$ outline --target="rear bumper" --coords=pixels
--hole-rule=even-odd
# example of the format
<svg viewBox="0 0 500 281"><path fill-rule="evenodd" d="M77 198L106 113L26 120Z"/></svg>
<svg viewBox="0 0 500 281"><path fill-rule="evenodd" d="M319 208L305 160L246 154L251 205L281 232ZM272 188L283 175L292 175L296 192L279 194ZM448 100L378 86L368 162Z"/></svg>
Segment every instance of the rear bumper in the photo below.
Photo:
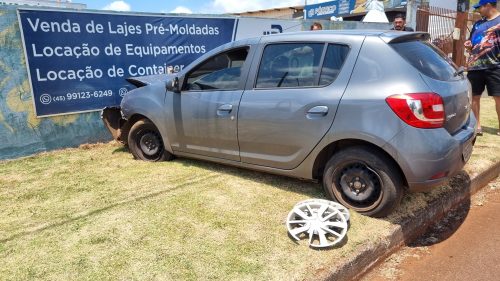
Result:
<svg viewBox="0 0 500 281"><path fill-rule="evenodd" d="M469 145L472 146L475 141L475 135L465 142L460 144L457 155L460 157L450 157L450 159L443 159L440 164L437 168L446 173L446 176L441 178L431 180L427 180L422 182L409 182L409 188L410 192L426 192L431 190L436 187L442 186L448 184L449 179L453 177L459 173L463 168L469 159L464 156L465 151L466 151L465 147Z"/></svg>
<svg viewBox="0 0 500 281"><path fill-rule="evenodd" d="M408 186L410 192L423 192L432 190L433 188L447 184L449 179L459 173L463 168L469 159L476 137L475 132L476 120L472 114L467 123L460 131L451 136L445 129L423 130L412 128L408 128L393 139L389 144L396 148L399 153L398 160L407 180Z"/></svg>

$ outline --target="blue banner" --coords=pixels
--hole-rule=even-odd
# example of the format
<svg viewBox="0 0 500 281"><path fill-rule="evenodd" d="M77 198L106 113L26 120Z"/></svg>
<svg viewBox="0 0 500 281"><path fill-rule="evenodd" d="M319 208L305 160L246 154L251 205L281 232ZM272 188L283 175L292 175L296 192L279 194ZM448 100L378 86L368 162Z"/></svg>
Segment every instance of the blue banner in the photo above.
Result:
<svg viewBox="0 0 500 281"><path fill-rule="evenodd" d="M124 78L165 73L170 65L177 72L197 58L212 49L233 39L234 33L235 19L225 18L192 18L107 14L35 10L20 9L18 13L22 31L37 117L44 116L98 110L108 106L119 105L123 95L133 88Z"/></svg>
<svg viewBox="0 0 500 281"><path fill-rule="evenodd" d="M351 14L367 13L366 7L370 2L370 0L332 0L334 1L325 2L317 4L307 5L305 6L304 11L306 19L321 19L328 20L331 16L339 17ZM384 8L389 9L407 6L407 0L383 0ZM424 2L424 0L416 0L417 4Z"/></svg>
<svg viewBox="0 0 500 281"><path fill-rule="evenodd" d="M335 16L335 17L343 15L348 14L355 8L356 0L332 0L334 1L325 2L317 4L309 5L305 6L304 11L306 19L330 19L330 17Z"/></svg>

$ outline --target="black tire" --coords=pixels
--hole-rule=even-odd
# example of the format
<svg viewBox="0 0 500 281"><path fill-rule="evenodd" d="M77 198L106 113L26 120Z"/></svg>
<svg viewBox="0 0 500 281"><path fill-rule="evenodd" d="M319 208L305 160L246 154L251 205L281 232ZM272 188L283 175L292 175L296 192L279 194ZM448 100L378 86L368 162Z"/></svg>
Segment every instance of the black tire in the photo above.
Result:
<svg viewBox="0 0 500 281"><path fill-rule="evenodd" d="M384 217L390 214L400 203L404 192L402 176L392 160L381 153L363 146L357 146L344 149L334 154L325 167L323 178L323 186L327 195L331 198L345 206L362 214L373 217Z"/></svg>
<svg viewBox="0 0 500 281"><path fill-rule="evenodd" d="M128 147L134 158L146 161L158 162L159 161L170 161L175 157L165 149L161 135L155 125L149 119L141 119L131 126L128 136Z"/></svg>

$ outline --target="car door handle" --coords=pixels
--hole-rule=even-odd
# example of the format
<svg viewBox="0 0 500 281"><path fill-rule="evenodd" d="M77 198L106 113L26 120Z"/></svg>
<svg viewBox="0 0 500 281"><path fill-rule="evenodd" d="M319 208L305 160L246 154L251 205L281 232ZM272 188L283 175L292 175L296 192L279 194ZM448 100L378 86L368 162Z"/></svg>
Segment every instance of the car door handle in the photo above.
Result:
<svg viewBox="0 0 500 281"><path fill-rule="evenodd" d="M307 116L310 117L314 116L316 117L320 116L324 116L328 114L329 108L326 106L315 106L307 111Z"/></svg>
<svg viewBox="0 0 500 281"><path fill-rule="evenodd" d="M221 105L218 109L220 111L224 111L228 112L232 111L233 105L231 104L225 104Z"/></svg>
<svg viewBox="0 0 500 281"><path fill-rule="evenodd" d="M217 113L219 115L226 115L230 113L231 113L233 106L232 104L224 104L219 107L218 106Z"/></svg>

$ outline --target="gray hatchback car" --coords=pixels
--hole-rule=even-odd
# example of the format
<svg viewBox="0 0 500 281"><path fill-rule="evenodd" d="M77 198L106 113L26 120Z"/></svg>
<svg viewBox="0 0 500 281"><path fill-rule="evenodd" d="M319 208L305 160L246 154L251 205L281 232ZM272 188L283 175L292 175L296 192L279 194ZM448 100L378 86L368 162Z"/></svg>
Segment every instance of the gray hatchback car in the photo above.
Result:
<svg viewBox="0 0 500 281"><path fill-rule="evenodd" d="M102 114L104 122L114 137L126 143L135 158L150 161L172 160L174 156L195 158L303 179L322 181L327 196L362 214L379 217L386 216L397 207L405 191L422 191L440 185L461 170L470 157L475 137L476 120L471 112L471 91L462 69L458 69L446 56L428 42L430 35L423 33L372 31L322 31L279 34L228 43L207 53L177 74L140 77L128 80L137 87L123 98L120 108L106 108Z"/></svg>

